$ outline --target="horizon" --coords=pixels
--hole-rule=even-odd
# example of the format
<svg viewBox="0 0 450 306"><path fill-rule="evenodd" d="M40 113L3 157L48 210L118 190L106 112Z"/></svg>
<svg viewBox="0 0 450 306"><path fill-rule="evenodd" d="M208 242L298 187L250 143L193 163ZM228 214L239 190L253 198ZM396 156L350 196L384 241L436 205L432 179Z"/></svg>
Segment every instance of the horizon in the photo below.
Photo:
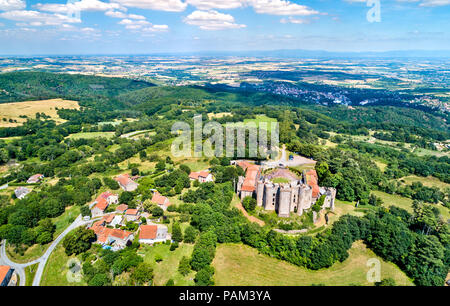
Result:
<svg viewBox="0 0 450 306"><path fill-rule="evenodd" d="M288 0L139 0L1 0L0 5L0 39L4 42L0 46L0 55L35 55L134 54L230 52L265 52L278 50L280 46L288 50L301 50L329 52L384 52L424 50L440 52L450 50L450 25L450 0L389 0L340 0L336 1Z"/></svg>

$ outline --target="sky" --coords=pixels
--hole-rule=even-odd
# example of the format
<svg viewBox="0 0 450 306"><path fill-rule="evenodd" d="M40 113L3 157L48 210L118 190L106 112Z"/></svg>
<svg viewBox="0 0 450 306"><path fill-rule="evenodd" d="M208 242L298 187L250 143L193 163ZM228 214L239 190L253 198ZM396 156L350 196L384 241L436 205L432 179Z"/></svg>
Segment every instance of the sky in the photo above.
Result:
<svg viewBox="0 0 450 306"><path fill-rule="evenodd" d="M0 55L22 55L145 54L171 52L238 51L295 49L349 52L404 50L450 50L450 0L47 0L0 0Z"/></svg>

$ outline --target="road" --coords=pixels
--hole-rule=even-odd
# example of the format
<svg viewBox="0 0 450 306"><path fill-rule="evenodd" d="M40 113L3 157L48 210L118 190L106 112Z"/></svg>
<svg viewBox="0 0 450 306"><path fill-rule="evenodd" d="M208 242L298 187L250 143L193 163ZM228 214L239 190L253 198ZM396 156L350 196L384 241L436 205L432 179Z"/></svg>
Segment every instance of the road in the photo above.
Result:
<svg viewBox="0 0 450 306"><path fill-rule="evenodd" d="M11 266L20 277L20 286L25 286L26 280L25 271L24 269L28 266L38 263L38 267L33 281L33 286L39 286L44 270L46 264L51 254L57 246L64 238L69 232L78 227L83 226L88 224L93 221L83 221L81 215L79 215L76 220L59 235L52 243L48 248L44 254L44 255L37 259L23 264L15 263L9 259L6 253L6 241L3 241L1 245L0 264L5 265Z"/></svg>

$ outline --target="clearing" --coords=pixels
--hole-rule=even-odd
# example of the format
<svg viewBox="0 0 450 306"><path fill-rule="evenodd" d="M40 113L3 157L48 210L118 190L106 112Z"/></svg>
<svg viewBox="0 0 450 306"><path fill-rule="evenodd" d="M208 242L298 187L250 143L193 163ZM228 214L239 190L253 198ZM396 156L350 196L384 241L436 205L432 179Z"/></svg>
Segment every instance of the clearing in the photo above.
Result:
<svg viewBox="0 0 450 306"><path fill-rule="evenodd" d="M80 109L79 105L77 101L58 99L52 99L50 100L31 101L7 103L0 104L0 127L13 127L21 125L28 120L27 119L19 116L26 116L29 118L35 118L36 113L43 113L50 117L58 123L66 122L58 116L56 108L63 109ZM15 120L18 122L9 122L10 119Z"/></svg>
<svg viewBox="0 0 450 306"><path fill-rule="evenodd" d="M322 284L334 286L339 285L372 285L367 280L367 274L369 270L367 263L370 258L377 258L381 263L381 278L386 278L391 277L395 280L397 285L414 285L411 281L397 266L392 263L386 262L374 254L371 250L367 249L363 242L359 241L354 243L352 247L349 251L349 258L342 263L338 262L329 268L316 271L309 270L262 254L259 254L257 250L245 245L239 244L222 244L218 245L213 265L216 271L214 278L216 286L309 286L313 284Z"/></svg>

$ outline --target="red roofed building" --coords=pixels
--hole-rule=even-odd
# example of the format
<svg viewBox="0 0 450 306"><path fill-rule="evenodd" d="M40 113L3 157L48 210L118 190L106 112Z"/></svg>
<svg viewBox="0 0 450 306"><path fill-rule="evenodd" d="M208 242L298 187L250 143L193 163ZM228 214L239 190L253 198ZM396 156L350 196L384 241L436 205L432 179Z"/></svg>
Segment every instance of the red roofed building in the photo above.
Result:
<svg viewBox="0 0 450 306"><path fill-rule="evenodd" d="M239 179L238 186L238 191L240 194L241 200L248 196L252 196L256 189L256 184L258 179L260 175L260 170L261 172L260 166L254 164L247 161L237 161L236 164L242 168L245 172L245 177Z"/></svg>
<svg viewBox="0 0 450 306"><path fill-rule="evenodd" d="M319 194L318 176L316 170L312 169L307 172L306 173L306 182L312 189L312 197L317 199L319 195Z"/></svg>
<svg viewBox="0 0 450 306"><path fill-rule="evenodd" d="M93 230L96 235L97 239L96 243L104 245L109 245L116 249L121 249L126 247L127 245L134 237L133 233L119 229L113 229L105 227L105 221L101 220L93 224L93 226L89 229Z"/></svg>
<svg viewBox="0 0 450 306"><path fill-rule="evenodd" d="M164 242L169 239L170 239L170 235L168 235L168 230L166 226L162 225L141 225L140 227L139 242L142 243L148 244L152 244L156 242Z"/></svg>
<svg viewBox="0 0 450 306"><path fill-rule="evenodd" d="M131 192L136 190L138 188L138 184L131 179L129 175L130 174L122 174L115 178L115 179L123 190Z"/></svg>
<svg viewBox="0 0 450 306"><path fill-rule="evenodd" d="M167 197L163 196L157 191L155 191L152 198L151 202L155 203L156 204L164 210L168 210L166 209L171 205L169 200Z"/></svg>
<svg viewBox="0 0 450 306"><path fill-rule="evenodd" d="M128 222L135 221L139 219L139 214L140 216L138 209L128 209L125 214L125 217Z"/></svg>
<svg viewBox="0 0 450 306"><path fill-rule="evenodd" d="M212 174L208 171L201 171L199 172L191 172L189 176L190 180L194 180L193 181L197 180L201 183L209 182L213 182L213 178Z"/></svg>
<svg viewBox="0 0 450 306"><path fill-rule="evenodd" d="M29 184L36 184L40 182L44 177L44 175L40 174L36 174L32 176L27 180L28 185Z"/></svg>
<svg viewBox="0 0 450 306"><path fill-rule="evenodd" d="M10 282L11 278L13 274L13 269L9 266L0 266L0 287L8 286Z"/></svg>
<svg viewBox="0 0 450 306"><path fill-rule="evenodd" d="M118 213L126 213L124 212L128 209L128 205L124 204L119 204L121 205L117 206L116 211Z"/></svg>
<svg viewBox="0 0 450 306"><path fill-rule="evenodd" d="M111 192L104 192L96 198L96 199L93 203L94 207L92 209L92 217L95 217L100 216L103 214L110 204L117 204L118 202L118 195L110 193Z"/></svg>

